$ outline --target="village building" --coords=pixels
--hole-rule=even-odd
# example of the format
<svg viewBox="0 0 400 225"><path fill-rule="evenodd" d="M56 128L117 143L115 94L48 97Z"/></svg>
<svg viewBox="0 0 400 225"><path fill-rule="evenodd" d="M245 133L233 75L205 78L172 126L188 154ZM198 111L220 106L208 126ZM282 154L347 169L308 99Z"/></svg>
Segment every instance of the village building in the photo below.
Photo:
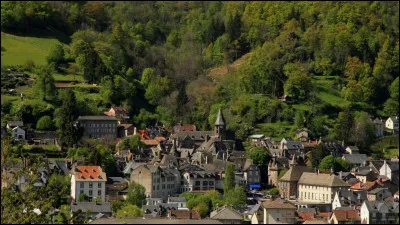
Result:
<svg viewBox="0 0 400 225"><path fill-rule="evenodd" d="M220 207L210 213L210 219L213 220L217 220L222 223L225 224L241 224L243 221L243 216L242 214L231 207L227 206L222 206L224 207Z"/></svg>
<svg viewBox="0 0 400 225"><path fill-rule="evenodd" d="M395 133L397 134L399 131L399 120L398 116L392 116L388 118L385 123L385 128L389 130L390 132L394 134Z"/></svg>
<svg viewBox="0 0 400 225"><path fill-rule="evenodd" d="M298 182L300 179L301 175L305 172L312 172L313 170L312 168L305 166L300 166L295 162L294 158L293 158L290 163L290 168L279 180L279 192L282 198L291 199L295 199L299 196L297 196L298 192Z"/></svg>
<svg viewBox="0 0 400 225"><path fill-rule="evenodd" d="M24 141L25 139L25 130L18 126L17 126L13 128L12 127L12 131L11 134L14 139L15 140L20 141Z"/></svg>
<svg viewBox="0 0 400 225"><path fill-rule="evenodd" d="M399 220L399 204L398 202L390 201L364 201L360 210L361 223L364 224L398 224Z"/></svg>
<svg viewBox="0 0 400 225"><path fill-rule="evenodd" d="M361 224L361 218L360 218L358 210L349 208L347 209L333 210L330 218L329 219L329 223L332 224L345 224L349 223L356 224Z"/></svg>
<svg viewBox="0 0 400 225"><path fill-rule="evenodd" d="M117 137L117 131L118 121L115 117L107 116L79 116L78 118L78 122L84 129L83 137L96 138L108 138L113 139Z"/></svg>
<svg viewBox="0 0 400 225"><path fill-rule="evenodd" d="M23 121L8 121L6 127L8 129L12 129L18 126L19 127L23 127L24 125Z"/></svg>
<svg viewBox="0 0 400 225"><path fill-rule="evenodd" d="M71 196L75 201L79 201L78 198L81 194L86 194L89 198L91 200L96 197L100 198L103 203L105 200L105 194L107 178L106 174L100 166L76 166L71 177Z"/></svg>
<svg viewBox="0 0 400 225"><path fill-rule="evenodd" d="M298 193L299 195L297 204L303 207L310 207L315 205L327 211L330 210L333 199L336 192L343 188L347 189L350 185L339 178L333 174L323 174L318 172L316 173L304 172L301 176L298 185Z"/></svg>
<svg viewBox="0 0 400 225"><path fill-rule="evenodd" d="M264 211L264 223L267 224L277 224L284 223L293 224L297 222L296 210L297 208L295 205L288 201L281 199L277 199L271 202L265 202L263 203Z"/></svg>

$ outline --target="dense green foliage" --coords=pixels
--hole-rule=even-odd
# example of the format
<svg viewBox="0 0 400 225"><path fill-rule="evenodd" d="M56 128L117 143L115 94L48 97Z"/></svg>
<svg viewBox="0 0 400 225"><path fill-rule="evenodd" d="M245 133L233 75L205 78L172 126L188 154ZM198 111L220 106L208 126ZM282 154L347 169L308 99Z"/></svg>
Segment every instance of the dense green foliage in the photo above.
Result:
<svg viewBox="0 0 400 225"><path fill-rule="evenodd" d="M238 209L242 207L246 204L247 198L245 189L242 187L236 187L236 188L229 190L225 195L224 193L224 198L226 205L232 206L234 208Z"/></svg>
<svg viewBox="0 0 400 225"><path fill-rule="evenodd" d="M127 204L117 211L115 217L120 218L132 218L139 217L143 216L143 212L141 208L135 205L131 204Z"/></svg>
<svg viewBox="0 0 400 225"><path fill-rule="evenodd" d="M145 188L140 184L136 183L133 181L129 184L127 197L126 201L131 204L135 205L140 208L141 208L145 201L146 197L145 192Z"/></svg>
<svg viewBox="0 0 400 225"><path fill-rule="evenodd" d="M224 186L224 195L225 195L231 190L235 188L235 179L234 166L231 164L229 164L226 169L225 171Z"/></svg>
<svg viewBox="0 0 400 225"><path fill-rule="evenodd" d="M319 143L313 151L311 151L311 163L313 168L319 168L319 166L321 162L323 159L324 158L329 155L329 153L325 146L326 145L320 144Z"/></svg>
<svg viewBox="0 0 400 225"><path fill-rule="evenodd" d="M235 131L236 137L243 139L261 123L295 123L297 128L304 127L309 129L311 138L335 136L349 144L356 144L357 140L347 135L341 127L351 121L339 114L345 111L344 106L350 102L360 111L368 112L372 116L386 117L398 113L398 85L399 63L398 2L182 2L28 2L2 2L2 31L25 33L35 30L56 28L72 36L67 46L56 45L49 51L48 62L58 70L57 64L69 61L68 71L82 76L87 82L100 84L100 96L85 106L79 113L97 114L112 104L130 106L132 122L142 128L160 122L166 125L172 125L177 122L194 123L197 127L207 129L212 125L216 110L222 106L228 130ZM217 76L211 71L213 67L226 68L227 72ZM291 96L291 101L281 102L277 98L283 95ZM240 63L230 64L240 58ZM292 134L284 130L286 135Z"/></svg>
<svg viewBox="0 0 400 225"><path fill-rule="evenodd" d="M50 116L44 116L40 118L37 123L36 127L38 130L49 131L47 130L52 130L54 126L53 123L53 122Z"/></svg>
<svg viewBox="0 0 400 225"><path fill-rule="evenodd" d="M331 155L329 155L322 159L320 164L319 165L319 169L323 171L328 171L333 169L334 173L335 172L343 171L346 172L350 171L351 167L351 165L349 161L345 159L340 158L336 158Z"/></svg>

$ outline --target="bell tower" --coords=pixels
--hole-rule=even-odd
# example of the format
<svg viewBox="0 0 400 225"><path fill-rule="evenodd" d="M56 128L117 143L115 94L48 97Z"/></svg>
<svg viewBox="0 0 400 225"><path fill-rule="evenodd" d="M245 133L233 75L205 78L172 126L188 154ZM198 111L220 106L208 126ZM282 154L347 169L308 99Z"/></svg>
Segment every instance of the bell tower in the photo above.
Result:
<svg viewBox="0 0 400 225"><path fill-rule="evenodd" d="M217 136L222 139L225 137L225 123L222 114L221 109L219 109L219 110L216 121L215 122L214 135Z"/></svg>

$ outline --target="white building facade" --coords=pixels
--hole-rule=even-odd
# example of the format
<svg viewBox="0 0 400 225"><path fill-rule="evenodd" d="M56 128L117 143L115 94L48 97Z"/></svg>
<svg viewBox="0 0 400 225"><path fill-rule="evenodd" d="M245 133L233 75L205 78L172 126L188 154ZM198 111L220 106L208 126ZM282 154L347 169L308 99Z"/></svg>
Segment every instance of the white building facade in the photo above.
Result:
<svg viewBox="0 0 400 225"><path fill-rule="evenodd" d="M105 203L105 194L107 177L105 172L103 172L102 168L98 166L77 166L71 178L71 195L74 200L78 201L78 199L81 194L85 194L89 196L89 200L98 197Z"/></svg>

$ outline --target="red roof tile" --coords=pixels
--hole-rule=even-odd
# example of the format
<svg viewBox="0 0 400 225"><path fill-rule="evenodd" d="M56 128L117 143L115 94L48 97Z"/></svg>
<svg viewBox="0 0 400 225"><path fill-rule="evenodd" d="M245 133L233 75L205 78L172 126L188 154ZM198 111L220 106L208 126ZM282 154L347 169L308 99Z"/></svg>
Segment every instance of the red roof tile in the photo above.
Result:
<svg viewBox="0 0 400 225"><path fill-rule="evenodd" d="M314 212L299 212L298 214L299 218L298 220L300 221L313 220L315 219L315 215Z"/></svg>
<svg viewBox="0 0 400 225"><path fill-rule="evenodd" d="M158 141L156 140L142 140L140 141L147 145L158 145Z"/></svg>
<svg viewBox="0 0 400 225"><path fill-rule="evenodd" d="M331 216L335 215L336 219L340 222L353 221L360 221L361 223L361 219L359 215L358 214L358 210L354 210L356 209L352 210L333 210L333 215Z"/></svg>
<svg viewBox="0 0 400 225"><path fill-rule="evenodd" d="M106 174L105 174L100 166L77 166L76 169L76 175L75 173L76 178L74 179L79 180L106 180Z"/></svg>

